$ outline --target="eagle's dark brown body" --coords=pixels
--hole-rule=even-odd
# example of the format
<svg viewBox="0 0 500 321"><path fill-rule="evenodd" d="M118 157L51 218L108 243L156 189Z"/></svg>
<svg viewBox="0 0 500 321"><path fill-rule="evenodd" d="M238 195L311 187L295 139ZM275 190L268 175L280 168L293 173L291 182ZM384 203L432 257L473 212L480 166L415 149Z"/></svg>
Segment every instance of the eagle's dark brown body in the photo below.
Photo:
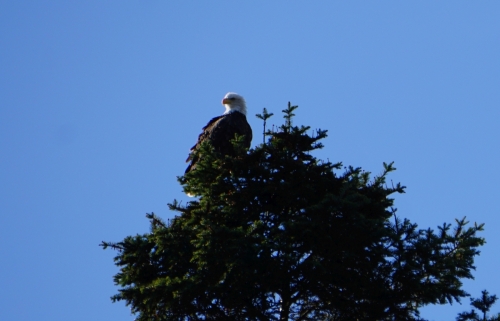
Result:
<svg viewBox="0 0 500 321"><path fill-rule="evenodd" d="M249 148L252 140L252 130L246 119L246 116L242 113L238 111L234 111L217 117L210 120L208 124L202 129L202 133L199 135L197 143L191 148L191 153L185 162L191 162L184 173L187 173L195 168L198 160L196 156L194 158L192 152L198 149L203 142L209 140L216 151L224 155L231 155L233 152L233 147L230 141L235 138L235 134L244 135L244 143L247 149Z"/></svg>

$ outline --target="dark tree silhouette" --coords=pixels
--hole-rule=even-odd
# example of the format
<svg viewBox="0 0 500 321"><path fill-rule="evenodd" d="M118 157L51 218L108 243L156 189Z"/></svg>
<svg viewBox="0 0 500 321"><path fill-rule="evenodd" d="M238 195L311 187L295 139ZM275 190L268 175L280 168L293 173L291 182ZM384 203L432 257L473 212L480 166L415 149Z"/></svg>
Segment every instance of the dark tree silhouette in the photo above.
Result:
<svg viewBox="0 0 500 321"><path fill-rule="evenodd" d="M435 231L418 229L416 224L397 216L391 195L404 192L404 185L386 185L387 175L396 168L384 162L382 174L373 176L361 169L320 160L310 154L322 147L321 140L328 134L322 129L310 134L310 127L292 125L295 107L290 105L284 112L285 124L273 130L264 130L264 143L247 152L243 146L243 137L236 137L233 142L237 156L219 155L206 143L196 152L203 154L195 170L178 179L186 191L200 197L183 206L175 200L169 207L180 214L166 222L151 213L147 215L151 222L151 232L143 235L129 236L119 243L102 242L103 246L119 250L114 262L121 269L113 278L119 289L113 300L126 302L140 321L157 320L419 320L419 308L429 304L443 304L458 301L467 294L462 288L461 278L472 278L473 260L484 240L476 235L484 225L469 225L465 218L456 220L455 226L445 223ZM265 121L272 115L265 110L259 117Z"/></svg>

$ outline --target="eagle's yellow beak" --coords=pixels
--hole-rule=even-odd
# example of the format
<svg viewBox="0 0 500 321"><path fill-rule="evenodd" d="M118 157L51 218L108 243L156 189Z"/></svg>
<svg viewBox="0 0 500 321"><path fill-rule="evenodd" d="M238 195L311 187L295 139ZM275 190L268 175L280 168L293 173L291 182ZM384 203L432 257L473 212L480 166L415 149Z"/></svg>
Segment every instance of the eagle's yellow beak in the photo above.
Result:
<svg viewBox="0 0 500 321"><path fill-rule="evenodd" d="M223 106L224 105L227 104L230 104L231 100L227 98L224 98L222 101Z"/></svg>

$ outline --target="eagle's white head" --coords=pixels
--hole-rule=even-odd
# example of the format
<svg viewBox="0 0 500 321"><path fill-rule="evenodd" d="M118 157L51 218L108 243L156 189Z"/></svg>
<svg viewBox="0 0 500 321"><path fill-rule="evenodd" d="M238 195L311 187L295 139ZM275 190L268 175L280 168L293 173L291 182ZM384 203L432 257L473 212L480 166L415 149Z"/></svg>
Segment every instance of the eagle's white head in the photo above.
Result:
<svg viewBox="0 0 500 321"><path fill-rule="evenodd" d="M246 115L246 104L244 98L236 93L232 92L228 92L225 96L222 101L222 105L223 104L227 110L223 113L226 114L230 113L234 111L238 111Z"/></svg>

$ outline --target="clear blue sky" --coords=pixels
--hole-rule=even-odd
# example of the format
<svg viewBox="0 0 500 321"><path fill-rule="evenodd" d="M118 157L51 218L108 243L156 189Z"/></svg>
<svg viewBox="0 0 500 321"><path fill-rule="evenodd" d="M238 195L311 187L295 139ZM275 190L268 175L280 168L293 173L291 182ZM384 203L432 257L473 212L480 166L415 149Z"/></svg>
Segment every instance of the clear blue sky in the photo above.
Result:
<svg viewBox="0 0 500 321"><path fill-rule="evenodd" d="M227 91L235 91L246 97L250 121L255 133L253 145L260 143L261 122L253 116L265 107L275 114L270 123L282 124L281 112L289 101L299 106L295 123L329 130L324 149L315 156L380 173L383 162L395 161L398 171L390 178L407 186L407 193L396 198L399 214L427 229L466 216L473 222L485 222L487 243L477 261L476 281L465 282L465 289L476 297L483 288L500 295L500 280L498 276L500 237L500 149L500 1L239 1L4 1L0 1L0 306L0 320L134 320L123 303L112 304L108 298L117 291L111 279L117 270L113 263L114 251L103 251L97 246L102 240L119 241L126 236L148 231L147 211L166 218L173 216L166 204L175 199L187 200L175 178L184 172L187 153L206 121L224 111L219 101ZM470 309L466 298L463 305L440 306L423 309L423 316L432 320L454 320L457 312Z"/></svg>

